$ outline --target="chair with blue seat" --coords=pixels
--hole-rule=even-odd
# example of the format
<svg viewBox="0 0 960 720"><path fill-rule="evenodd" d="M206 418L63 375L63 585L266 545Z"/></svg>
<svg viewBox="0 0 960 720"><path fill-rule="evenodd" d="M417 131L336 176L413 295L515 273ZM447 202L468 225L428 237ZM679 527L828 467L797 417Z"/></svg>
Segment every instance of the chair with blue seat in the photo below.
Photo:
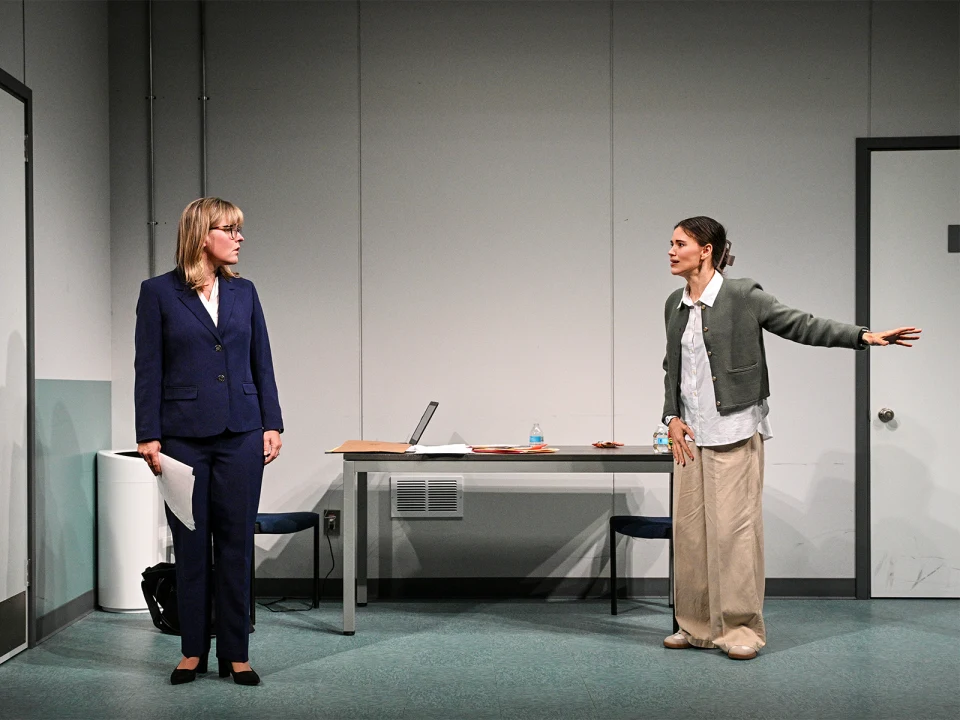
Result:
<svg viewBox="0 0 960 720"><path fill-rule="evenodd" d="M319 607L320 586L319 567L320 535L320 515L315 512L287 512L283 513L257 513L254 529L254 534L290 534L313 528L314 532L313 586L313 608ZM251 622L255 622L255 613L256 601L254 589L255 585L255 562L252 558L251 565L251 577L250 610Z"/></svg>
<svg viewBox="0 0 960 720"><path fill-rule="evenodd" d="M668 594L670 607L674 607L673 596L673 554L672 531L672 517L660 517L625 515L610 516L609 525L609 544L611 587L611 615L617 615L618 584L617 571L616 538L618 533L629 537L649 539L667 539L669 544ZM673 621L674 633L679 630L675 615Z"/></svg>

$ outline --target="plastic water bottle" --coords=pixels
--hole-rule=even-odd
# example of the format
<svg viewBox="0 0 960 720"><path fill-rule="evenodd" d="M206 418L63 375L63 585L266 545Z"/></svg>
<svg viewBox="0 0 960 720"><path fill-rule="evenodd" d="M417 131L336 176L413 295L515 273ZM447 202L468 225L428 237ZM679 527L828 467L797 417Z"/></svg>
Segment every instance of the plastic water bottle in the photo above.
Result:
<svg viewBox="0 0 960 720"><path fill-rule="evenodd" d="M529 444L531 445L540 444L544 442L543 433L538 423L534 423L534 424L530 431L529 436Z"/></svg>
<svg viewBox="0 0 960 720"><path fill-rule="evenodd" d="M663 423L660 423L653 435L653 448L656 453L661 454L671 453L670 441L668 429Z"/></svg>

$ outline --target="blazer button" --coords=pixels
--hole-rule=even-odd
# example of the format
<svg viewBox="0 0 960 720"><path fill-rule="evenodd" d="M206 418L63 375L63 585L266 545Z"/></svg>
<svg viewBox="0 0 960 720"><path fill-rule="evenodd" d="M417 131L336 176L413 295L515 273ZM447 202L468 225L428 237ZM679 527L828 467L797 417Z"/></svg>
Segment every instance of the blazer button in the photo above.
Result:
<svg viewBox="0 0 960 720"><path fill-rule="evenodd" d="M717 380L716 376L713 376L712 379L713 382L716 382Z"/></svg>
<svg viewBox="0 0 960 720"><path fill-rule="evenodd" d="M709 329L708 327L704 327L703 332L707 332Z"/></svg>
<svg viewBox="0 0 960 720"><path fill-rule="evenodd" d="M707 352L708 356L712 356L712 351L709 351Z"/></svg>
<svg viewBox="0 0 960 720"><path fill-rule="evenodd" d="M225 375L222 374L217 376L217 378L219 382L224 382L225 380Z"/></svg>
<svg viewBox="0 0 960 720"><path fill-rule="evenodd" d="M717 400L716 405L719 408L721 405L722 404L718 401Z"/></svg>
<svg viewBox="0 0 960 720"><path fill-rule="evenodd" d="M220 352L222 351L222 347L220 344L216 344L214 349L215 349L216 352Z"/></svg>

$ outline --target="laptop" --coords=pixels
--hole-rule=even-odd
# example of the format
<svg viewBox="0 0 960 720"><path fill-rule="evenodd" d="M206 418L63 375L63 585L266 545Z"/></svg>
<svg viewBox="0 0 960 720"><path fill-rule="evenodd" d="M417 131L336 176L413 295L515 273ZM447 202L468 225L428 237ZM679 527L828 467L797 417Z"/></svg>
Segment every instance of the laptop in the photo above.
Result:
<svg viewBox="0 0 960 720"><path fill-rule="evenodd" d="M428 405L409 440L409 445L415 445L419 444L420 439L426 427L430 421L438 405L437 401L431 401Z"/></svg>

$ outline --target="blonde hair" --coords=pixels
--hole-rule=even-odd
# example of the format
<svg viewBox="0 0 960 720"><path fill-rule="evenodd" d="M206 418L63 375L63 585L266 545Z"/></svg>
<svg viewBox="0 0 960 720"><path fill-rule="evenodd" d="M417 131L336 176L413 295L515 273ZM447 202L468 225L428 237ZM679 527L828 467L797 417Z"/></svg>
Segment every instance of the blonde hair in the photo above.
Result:
<svg viewBox="0 0 960 720"><path fill-rule="evenodd" d="M202 289L205 277L205 267L203 261L204 241L211 228L223 225L233 225L242 226L244 218L242 211L234 204L216 197L205 197L196 199L187 205L181 216L178 227L176 255L176 264L181 277L188 286L194 289ZM240 277L238 273L225 266L221 266L218 273L226 279Z"/></svg>

